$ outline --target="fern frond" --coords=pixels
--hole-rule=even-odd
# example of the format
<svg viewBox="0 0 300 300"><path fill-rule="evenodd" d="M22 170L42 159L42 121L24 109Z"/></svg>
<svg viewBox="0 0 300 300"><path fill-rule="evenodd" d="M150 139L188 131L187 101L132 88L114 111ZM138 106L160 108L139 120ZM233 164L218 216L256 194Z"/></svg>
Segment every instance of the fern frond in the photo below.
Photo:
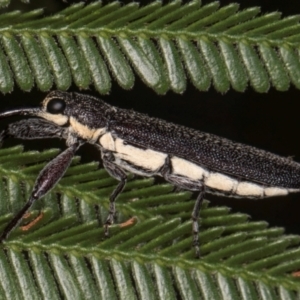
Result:
<svg viewBox="0 0 300 300"><path fill-rule="evenodd" d="M124 192L118 199L117 207L119 212L117 224L110 227L110 238L104 238L104 228L97 223L104 223L109 203L108 196L117 183L103 170L97 168L98 163L77 164L78 158L75 158L72 165L57 187L42 200L35 208L43 211L43 219L25 232L24 222L20 228L14 231L0 250L0 290L3 297L15 299L22 298L38 299L43 298L58 299L62 297L69 299L138 299L209 299L236 298L297 299L300 293L299 279L291 274L300 269L300 237L283 235L282 228L268 228L266 222L248 222L248 216L238 213L232 214L227 207L209 207L206 201L201 214L201 260L195 260L192 245L190 213L195 201L188 192L173 193L169 184L155 185L152 179L137 179L129 181ZM48 150L44 152L22 152L22 146L0 150L0 185L1 205L0 230L2 230L12 216L26 200L34 180L46 160L56 155L58 150ZM38 213L33 211L26 223L35 218ZM95 203L100 208L95 210ZM125 222L133 216L130 222Z"/></svg>
<svg viewBox="0 0 300 300"><path fill-rule="evenodd" d="M73 81L80 89L87 89L92 83L102 95L110 92L113 77L123 89L131 89L134 83L134 73L140 77L145 84L160 94L165 94L170 89L177 93L182 93L186 88L187 77L200 91L208 89L212 84L218 92L225 92L231 87L238 91L244 91L249 83L258 92L266 92L271 85L281 91L287 90L291 84L300 89L300 64L299 57L300 33L299 15L281 19L280 12L259 15L260 9L255 7L239 11L238 3L219 8L219 1L202 6L199 0L194 0L184 5L177 0L164 5L159 0L141 8L136 2L125 5L115 2L102 6L101 2L95 2L85 6L82 2L72 6L54 15L42 18L42 10L36 10L23 14L19 12L0 15L0 91L5 94L13 89L14 80L22 90L29 91L35 83L40 90L47 91L55 84L57 89L66 90Z"/></svg>

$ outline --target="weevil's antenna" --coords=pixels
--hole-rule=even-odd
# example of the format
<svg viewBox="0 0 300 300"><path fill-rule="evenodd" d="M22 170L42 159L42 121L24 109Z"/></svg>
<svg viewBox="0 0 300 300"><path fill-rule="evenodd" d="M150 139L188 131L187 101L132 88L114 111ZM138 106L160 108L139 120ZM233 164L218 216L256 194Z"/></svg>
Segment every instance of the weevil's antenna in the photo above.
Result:
<svg viewBox="0 0 300 300"><path fill-rule="evenodd" d="M7 111L3 112L0 113L0 118L3 118L16 115L37 115L37 113L41 110L38 108L32 108L26 107L28 108L20 108Z"/></svg>

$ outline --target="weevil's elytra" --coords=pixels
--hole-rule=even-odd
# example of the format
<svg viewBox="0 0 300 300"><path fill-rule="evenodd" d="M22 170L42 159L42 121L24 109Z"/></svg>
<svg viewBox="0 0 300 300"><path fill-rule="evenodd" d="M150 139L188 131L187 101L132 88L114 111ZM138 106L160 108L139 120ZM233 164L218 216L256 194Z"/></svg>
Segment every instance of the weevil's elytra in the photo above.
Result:
<svg viewBox="0 0 300 300"><path fill-rule="evenodd" d="M192 214L194 235L193 242L196 248L196 255L199 255L198 238L198 226L197 221L201 204L205 193L213 193L233 197L243 197L256 199L281 195L300 191L300 164L289 159L258 149L209 134L174 124L136 112L114 107L96 98L82 94L53 91L42 102L40 107L19 109L1 113L0 117L6 117L14 115L21 115L34 117L10 124L1 134L2 139L12 137L27 139L62 138L66 140L67 149L54 159L42 170L37 179L30 198L24 207L6 227L0 239L4 240L22 218L35 201L45 195L56 184L66 171L76 151L82 144L87 143L93 144L100 150L103 164L110 175L117 179L119 183L114 191L110 196L110 211L106 223L106 227L114 222L115 210L115 200L125 186L128 172L144 176L160 176L176 186L187 190L199 192Z"/></svg>

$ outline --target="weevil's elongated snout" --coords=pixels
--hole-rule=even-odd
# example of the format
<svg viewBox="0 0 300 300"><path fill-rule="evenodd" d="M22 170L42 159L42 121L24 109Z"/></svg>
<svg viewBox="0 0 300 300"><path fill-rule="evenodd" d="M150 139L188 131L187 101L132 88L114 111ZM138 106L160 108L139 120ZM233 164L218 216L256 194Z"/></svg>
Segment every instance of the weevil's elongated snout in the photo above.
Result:
<svg viewBox="0 0 300 300"><path fill-rule="evenodd" d="M31 108L27 107L28 108L20 108L6 111L2 112L0 112L0 118L3 118L18 115L24 115L22 116L30 115L34 116L38 115L41 110L41 109L36 107Z"/></svg>

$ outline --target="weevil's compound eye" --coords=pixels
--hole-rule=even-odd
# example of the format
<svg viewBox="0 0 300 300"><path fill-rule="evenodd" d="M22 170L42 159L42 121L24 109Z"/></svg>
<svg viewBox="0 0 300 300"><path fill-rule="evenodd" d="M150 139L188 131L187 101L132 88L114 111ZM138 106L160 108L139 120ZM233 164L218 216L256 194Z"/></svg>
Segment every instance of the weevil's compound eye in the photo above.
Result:
<svg viewBox="0 0 300 300"><path fill-rule="evenodd" d="M52 114L59 114L63 113L66 106L66 104L64 100L58 98L54 98L50 100L49 101L47 104L47 108L46 106L47 112L48 112Z"/></svg>

